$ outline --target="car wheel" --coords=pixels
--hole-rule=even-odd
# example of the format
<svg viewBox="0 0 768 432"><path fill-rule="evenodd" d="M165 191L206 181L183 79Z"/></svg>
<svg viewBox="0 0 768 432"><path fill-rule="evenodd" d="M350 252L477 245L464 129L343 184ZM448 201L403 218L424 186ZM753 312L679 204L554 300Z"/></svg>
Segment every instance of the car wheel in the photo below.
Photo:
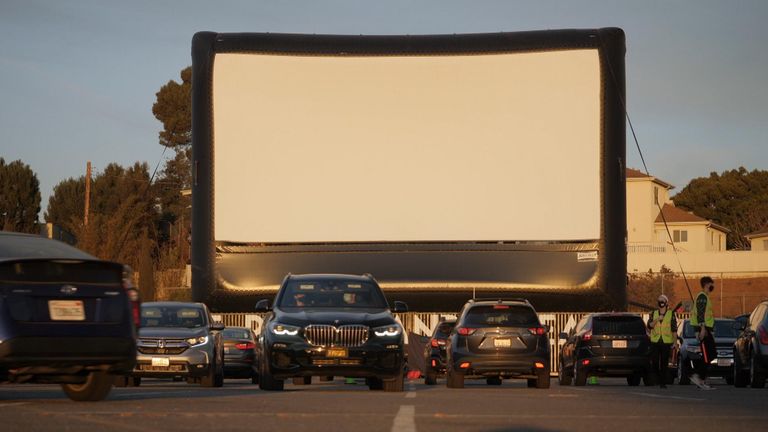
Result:
<svg viewBox="0 0 768 432"><path fill-rule="evenodd" d="M679 385L688 385L691 383L690 378L690 371L688 365L688 359L678 359L677 372L677 379Z"/></svg>
<svg viewBox="0 0 768 432"><path fill-rule="evenodd" d="M276 379L271 375L266 365L262 365L261 369L261 373L259 375L259 389L267 391L282 391L284 388L284 381Z"/></svg>
<svg viewBox="0 0 768 432"><path fill-rule="evenodd" d="M129 386L138 387L141 385L141 377L131 377L129 380L128 384Z"/></svg>
<svg viewBox="0 0 768 432"><path fill-rule="evenodd" d="M585 386L586 384L587 379L587 375L586 371L579 371L579 369L575 364L574 366L574 372L573 381L575 386Z"/></svg>
<svg viewBox="0 0 768 432"><path fill-rule="evenodd" d="M254 384L258 384L259 382L259 375L258 373L254 371L252 374L251 379L251 383Z"/></svg>
<svg viewBox="0 0 768 432"><path fill-rule="evenodd" d="M464 388L464 375L459 373L454 372L452 369L448 369L447 376L446 384L447 388Z"/></svg>
<svg viewBox="0 0 768 432"><path fill-rule="evenodd" d="M105 372L90 372L84 383L78 384L61 384L62 389L71 400L78 401L99 401L105 399L111 390L115 378Z"/></svg>
<svg viewBox="0 0 768 432"><path fill-rule="evenodd" d="M733 385L734 383L734 375L732 371L731 371L727 373L726 373L724 377L726 381L727 385Z"/></svg>
<svg viewBox="0 0 768 432"><path fill-rule="evenodd" d="M292 380L293 385L310 385L312 377L310 376L306 376L308 377L293 377Z"/></svg>
<svg viewBox="0 0 768 432"><path fill-rule="evenodd" d="M764 388L765 386L766 377L765 372L759 364L756 357L753 352L750 363L750 384L752 388Z"/></svg>
<svg viewBox="0 0 768 432"><path fill-rule="evenodd" d="M322 382L330 382L334 380L334 376L321 376L319 380Z"/></svg>
<svg viewBox="0 0 768 432"><path fill-rule="evenodd" d="M638 386L643 376L637 372L627 377L627 384L630 386ZM652 385L652 379L648 377L652 375L650 374L646 374L645 377L645 384L648 385Z"/></svg>
<svg viewBox="0 0 768 432"><path fill-rule="evenodd" d="M502 384L502 379L499 377L488 377L490 378L486 378L486 384L489 385L493 385L498 386Z"/></svg>
<svg viewBox="0 0 768 432"><path fill-rule="evenodd" d="M381 379L374 377L369 377L371 378L366 378L366 383L371 391L372 390L378 391L383 389L383 382Z"/></svg>
<svg viewBox="0 0 768 432"><path fill-rule="evenodd" d="M572 377L567 373L566 368L565 368L563 363L561 361L560 366L558 372L558 384L563 386L567 386L571 385L572 381Z"/></svg>
<svg viewBox="0 0 768 432"><path fill-rule="evenodd" d="M548 370L546 370L538 373L537 379L535 381L535 387L539 389L548 389L550 386L550 375Z"/></svg>
<svg viewBox="0 0 768 432"><path fill-rule="evenodd" d="M740 359L740 354L734 350L733 380L734 387L741 388L745 387L749 382L750 377L749 372L744 370L743 366Z"/></svg>
<svg viewBox="0 0 768 432"><path fill-rule="evenodd" d="M658 384L660 377L654 372L650 371L646 371L645 374L636 373L629 377L628 378L628 385L633 386L639 385L641 378L645 386L654 386ZM636 384L629 383L629 379L636 380Z"/></svg>
<svg viewBox="0 0 768 432"><path fill-rule="evenodd" d="M131 376L118 375L114 377L114 381L113 383L114 387L122 388L123 387L127 387L129 383Z"/></svg>
<svg viewBox="0 0 768 432"><path fill-rule="evenodd" d="M382 380L383 384L383 392L404 392L404 374L402 369L399 374L393 379L388 379Z"/></svg>
<svg viewBox="0 0 768 432"><path fill-rule="evenodd" d="M425 385L436 385L437 383L437 377L435 373L430 370L429 369L426 373L425 378Z"/></svg>

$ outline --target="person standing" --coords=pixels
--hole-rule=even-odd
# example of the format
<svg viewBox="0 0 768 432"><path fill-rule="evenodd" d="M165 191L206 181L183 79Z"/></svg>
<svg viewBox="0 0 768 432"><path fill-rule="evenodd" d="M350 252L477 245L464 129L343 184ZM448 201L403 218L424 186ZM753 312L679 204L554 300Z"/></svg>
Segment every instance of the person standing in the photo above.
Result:
<svg viewBox="0 0 768 432"><path fill-rule="evenodd" d="M666 384L668 380L668 365L671 347L674 341L674 336L677 330L677 321L674 312L669 309L668 300L667 296L661 294L657 300L658 308L650 315L647 326L651 333L650 337L651 343L651 364L652 372L656 374L661 388L666 388Z"/></svg>
<svg viewBox="0 0 768 432"><path fill-rule="evenodd" d="M702 389L708 389L712 388L706 383L707 367L711 361L715 359L717 355L713 331L714 329L714 318L712 304L709 295L714 291L715 285L713 280L710 276L705 276L700 279L701 291L696 297L694 301L692 314L690 320L691 325L697 333L697 338L700 342L701 359L694 362L694 373L691 377L691 381Z"/></svg>

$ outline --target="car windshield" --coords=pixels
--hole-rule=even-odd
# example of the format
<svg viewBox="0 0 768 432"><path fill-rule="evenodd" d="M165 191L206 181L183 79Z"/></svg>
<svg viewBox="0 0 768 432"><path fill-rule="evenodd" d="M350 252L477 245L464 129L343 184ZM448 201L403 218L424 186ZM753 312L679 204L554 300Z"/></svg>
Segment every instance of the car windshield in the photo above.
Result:
<svg viewBox="0 0 768 432"><path fill-rule="evenodd" d="M387 302L377 285L362 281L321 280L323 281L290 281L285 287L278 301L278 307L283 308L305 309L318 308L358 308L383 309L387 307Z"/></svg>
<svg viewBox="0 0 768 432"><path fill-rule="evenodd" d="M539 320L537 315L533 309L526 306L522 306L498 304L499 305L477 306L472 307L467 313L463 321L463 326L486 326L495 327L539 325Z"/></svg>
<svg viewBox="0 0 768 432"><path fill-rule="evenodd" d="M156 306L142 305L141 310L141 327L171 327L198 328L206 325L203 310L199 308L186 306Z"/></svg>
<svg viewBox="0 0 768 432"><path fill-rule="evenodd" d="M737 338L739 331L737 322L734 320L716 320L714 328L714 337L723 338ZM696 329L686 319L683 331L683 338L696 338Z"/></svg>
<svg viewBox="0 0 768 432"><path fill-rule="evenodd" d="M248 330L242 329L225 329L223 332L223 337L227 339L250 339L250 335Z"/></svg>
<svg viewBox="0 0 768 432"><path fill-rule="evenodd" d="M434 338L447 338L450 334L452 330L455 326L455 320L450 322L440 322L435 329L434 334Z"/></svg>
<svg viewBox="0 0 768 432"><path fill-rule="evenodd" d="M593 318L593 334L598 335L641 335L646 334L646 327L641 317L637 316L597 316Z"/></svg>

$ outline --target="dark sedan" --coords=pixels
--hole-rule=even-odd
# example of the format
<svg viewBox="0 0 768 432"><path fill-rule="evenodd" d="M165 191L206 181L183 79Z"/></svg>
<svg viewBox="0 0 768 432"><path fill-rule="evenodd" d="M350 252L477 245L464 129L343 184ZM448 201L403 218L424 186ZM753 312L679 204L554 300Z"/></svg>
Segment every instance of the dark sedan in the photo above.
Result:
<svg viewBox="0 0 768 432"><path fill-rule="evenodd" d="M711 361L707 368L707 376L714 376L725 377L727 384L733 384L733 345L738 334L739 323L732 319L715 319L714 335L717 353L717 357ZM694 370L693 362L701 359L701 347L696 335L696 330L690 324L689 320L684 320L683 324L679 326L676 343L672 348L670 358L671 367L677 371L676 376L678 384L685 385L690 384L690 376Z"/></svg>
<svg viewBox="0 0 768 432"><path fill-rule="evenodd" d="M734 345L734 386L743 387L749 384L754 388L763 388L768 377L768 301L764 301L757 305L745 323Z"/></svg>
<svg viewBox="0 0 768 432"><path fill-rule="evenodd" d="M105 399L113 386L114 375L129 372L136 362L136 328L138 324L139 302L138 293L131 281L131 270L120 264L100 260L64 243L38 236L6 232L0 232L0 342L0 381L60 384L69 398L79 401L92 401Z"/></svg>
<svg viewBox="0 0 768 432"><path fill-rule="evenodd" d="M638 386L642 379L646 378L650 368L649 354L650 342L643 319L638 315L627 313L592 313L582 318L570 334L561 333L560 338L567 340L560 351L559 385L570 385L572 381L577 386L585 385L589 376L613 376L626 377L629 386Z"/></svg>
<svg viewBox="0 0 768 432"><path fill-rule="evenodd" d="M448 339L456 323L454 318L449 320L441 320L435 328L425 347L424 355L425 361L425 385L436 385L438 377L445 375L446 369L446 347Z"/></svg>
<svg viewBox="0 0 768 432"><path fill-rule="evenodd" d="M255 354L255 337L251 328L241 327L226 327L222 332L222 337L224 345L224 373L226 378L250 378L253 385L258 383L258 372L257 362Z"/></svg>

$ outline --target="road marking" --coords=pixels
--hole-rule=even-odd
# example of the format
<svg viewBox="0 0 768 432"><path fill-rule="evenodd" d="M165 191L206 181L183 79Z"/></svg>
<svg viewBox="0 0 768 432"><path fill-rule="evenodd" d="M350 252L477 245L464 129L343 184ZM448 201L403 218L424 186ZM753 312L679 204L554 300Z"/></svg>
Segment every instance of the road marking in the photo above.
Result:
<svg viewBox="0 0 768 432"><path fill-rule="evenodd" d="M548 397L561 397L566 398L573 397L577 397L578 395L570 393L566 393L568 394L549 394Z"/></svg>
<svg viewBox="0 0 768 432"><path fill-rule="evenodd" d="M707 400L702 398L694 398L678 396L666 395L661 395L649 393L637 392L629 392L632 394L650 397L654 398L669 399L689 400L692 401L702 401Z"/></svg>
<svg viewBox="0 0 768 432"><path fill-rule="evenodd" d="M391 431L394 432L416 432L415 417L415 407L412 405L401 405L397 414L394 419Z"/></svg>
<svg viewBox="0 0 768 432"><path fill-rule="evenodd" d="M27 404L30 402L13 402L11 403L0 403L0 407L15 406Z"/></svg>
<svg viewBox="0 0 768 432"><path fill-rule="evenodd" d="M410 391L406 393L405 398L415 398L416 396L416 392L412 391Z"/></svg>

